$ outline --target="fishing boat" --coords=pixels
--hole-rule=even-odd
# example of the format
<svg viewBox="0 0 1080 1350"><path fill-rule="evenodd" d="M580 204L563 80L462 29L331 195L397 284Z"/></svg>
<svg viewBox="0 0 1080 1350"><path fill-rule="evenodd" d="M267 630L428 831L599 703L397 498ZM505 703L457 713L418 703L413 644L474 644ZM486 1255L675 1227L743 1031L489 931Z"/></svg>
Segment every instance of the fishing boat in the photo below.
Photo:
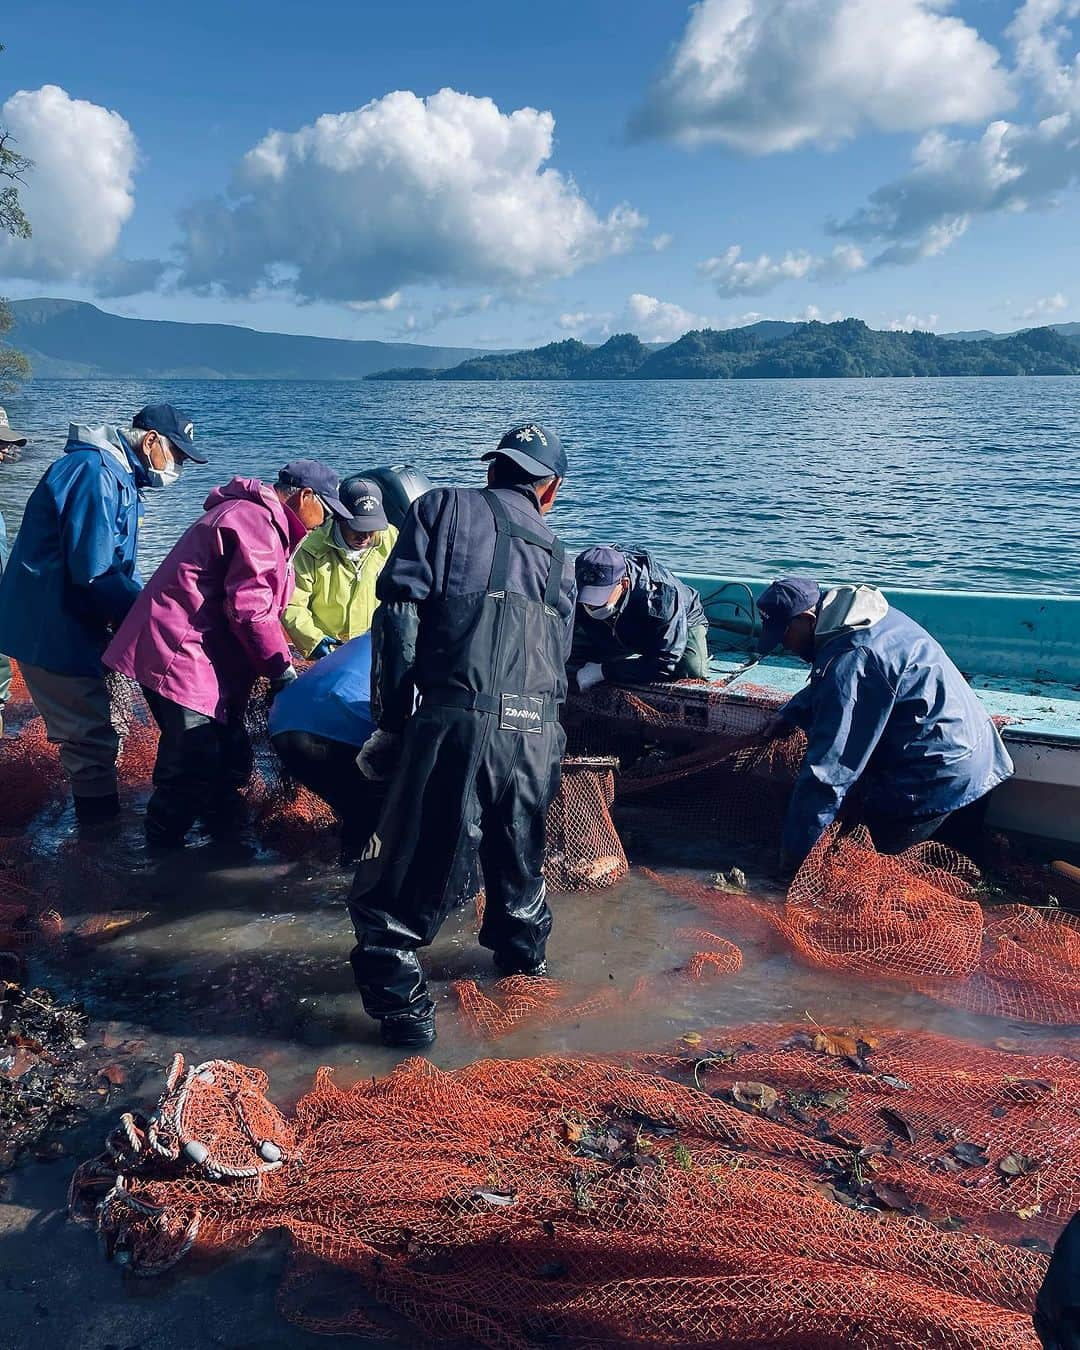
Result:
<svg viewBox="0 0 1080 1350"><path fill-rule="evenodd" d="M994 793L988 824L1021 833L1075 856L1080 852L1080 597L882 587L885 597L937 638L967 678L991 715L1003 720L1002 733L1015 765L1015 776ZM721 730L725 707L757 698L763 688L787 698L806 682L807 666L783 651L753 662L756 621L754 598L768 586L768 580L685 573L681 578L700 592L709 621L713 686L685 684L667 687L662 694L667 712L693 726ZM659 688L650 686L650 700L655 704ZM769 713L760 711L761 725Z"/></svg>

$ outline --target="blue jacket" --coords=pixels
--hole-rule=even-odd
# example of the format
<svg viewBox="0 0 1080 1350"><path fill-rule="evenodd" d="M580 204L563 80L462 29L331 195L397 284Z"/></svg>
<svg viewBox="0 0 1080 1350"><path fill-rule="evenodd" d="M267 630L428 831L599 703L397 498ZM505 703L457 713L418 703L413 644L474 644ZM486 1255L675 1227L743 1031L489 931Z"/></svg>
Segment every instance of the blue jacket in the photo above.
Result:
<svg viewBox="0 0 1080 1350"><path fill-rule="evenodd" d="M148 484L143 467L115 427L86 428L72 424L64 454L49 467L28 500L21 525L0 582L0 650L17 660L68 676L100 676L103 670L100 658L112 631L121 623L142 587L136 560L141 507L139 489Z"/></svg>
<svg viewBox="0 0 1080 1350"><path fill-rule="evenodd" d="M980 798L1013 773L1013 764L990 717L944 650L925 630L874 591L880 616L823 632L820 618L810 683L783 708L782 722L803 727L810 741L787 812L782 849L791 863L799 864L838 814L850 789L861 780L866 810L909 820L954 811ZM831 601L852 588L839 588L823 597L823 607Z"/></svg>
<svg viewBox="0 0 1080 1350"><path fill-rule="evenodd" d="M296 680L286 686L276 695L269 714L270 736L289 731L301 731L360 748L374 730L370 699L371 636L369 632L349 641L315 663Z"/></svg>
<svg viewBox="0 0 1080 1350"><path fill-rule="evenodd" d="M644 683L671 679L686 649L691 629L708 624L700 596L646 551L625 551L630 585L624 604L612 622L591 618L581 605L577 605L571 662L576 666L590 662L602 663L605 680L616 683Z"/></svg>

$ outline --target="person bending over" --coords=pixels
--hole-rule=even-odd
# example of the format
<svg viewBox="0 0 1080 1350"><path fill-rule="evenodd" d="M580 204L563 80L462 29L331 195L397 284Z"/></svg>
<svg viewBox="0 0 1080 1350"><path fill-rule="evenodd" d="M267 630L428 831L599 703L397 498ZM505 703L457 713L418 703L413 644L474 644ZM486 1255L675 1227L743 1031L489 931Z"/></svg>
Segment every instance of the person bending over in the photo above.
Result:
<svg viewBox="0 0 1080 1350"><path fill-rule="evenodd" d="M816 581L792 576L772 583L756 602L763 623L757 649L764 656L781 644L811 666L809 684L785 705L768 730L778 736L800 726L808 735L808 748L793 791L783 831L783 863L792 870L803 861L825 829L837 818L856 785L859 789L858 811L880 852L896 853L938 834L964 848L980 829L988 792L1012 775L1013 764L989 715L939 643L901 610L889 605L879 589L865 585L844 585L824 590ZM943 831L949 816L970 807Z"/></svg>
<svg viewBox="0 0 1080 1350"><path fill-rule="evenodd" d="M309 530L323 524L330 513L347 520L351 514L337 498L337 474L313 460L299 460L282 469L274 486L238 476L209 494L202 517L190 526L151 578L104 654L105 665L139 682L161 733L146 817L147 842L156 847L179 847L198 817L219 834L234 828L240 812L240 792L250 777L253 756L243 720L253 684L259 676L269 677L272 695L296 676L280 619L293 585L290 557Z"/></svg>
<svg viewBox="0 0 1080 1350"><path fill-rule="evenodd" d="M339 646L279 692L272 705L268 721L271 743L289 774L329 804L341 822L341 865L356 862L376 823L385 792L384 784L367 779L356 764L357 753L374 731L370 699L371 659L371 633L367 633Z"/></svg>
<svg viewBox="0 0 1080 1350"><path fill-rule="evenodd" d="M391 1045L426 1045L435 1039L435 1011L416 952L431 943L458 897L478 854L487 898L479 940L504 974L543 975L551 919L542 871L548 806L558 786L565 734L559 722L574 605L574 582L560 543L544 522L566 473L566 456L555 433L534 423L513 428L485 458L491 460L486 490L436 488L412 503L390 562L380 577L373 635L373 701L378 729L360 753L360 768L373 777L394 775L380 822L363 850L349 901L357 942L350 958L365 1010L380 1022L382 1040Z"/></svg>
<svg viewBox="0 0 1080 1350"><path fill-rule="evenodd" d="M645 550L622 550L612 547L594 547L579 554L575 566L578 594L571 664L577 689L582 692L604 681L621 685L709 677L708 626L700 596Z"/></svg>
<svg viewBox="0 0 1080 1350"><path fill-rule="evenodd" d="M114 817L119 810L116 767L119 740L113 724L102 656L112 634L126 617L143 587L137 564L142 490L171 486L188 460L204 465L206 458L195 451L193 424L170 404L144 406L128 428L71 424L64 454L50 465L29 498L12 553L0 579L0 650L17 662L71 784L77 818L82 825Z"/></svg>
<svg viewBox="0 0 1080 1350"><path fill-rule="evenodd" d="M283 617L285 630L303 656L319 660L341 644L369 632L376 603L375 585L397 539L397 530L388 523L378 483L354 475L341 483L338 495L350 514L348 521L333 519L310 533L300 546L293 560L296 585Z"/></svg>
<svg viewBox="0 0 1080 1350"><path fill-rule="evenodd" d="M18 458L21 450L27 443L28 438L22 433L11 426L5 409L0 406L0 463ZM12 670L8 656L0 653L0 737L2 737L4 725L3 718L10 692ZM0 514L0 577L7 561L9 549L5 521Z"/></svg>

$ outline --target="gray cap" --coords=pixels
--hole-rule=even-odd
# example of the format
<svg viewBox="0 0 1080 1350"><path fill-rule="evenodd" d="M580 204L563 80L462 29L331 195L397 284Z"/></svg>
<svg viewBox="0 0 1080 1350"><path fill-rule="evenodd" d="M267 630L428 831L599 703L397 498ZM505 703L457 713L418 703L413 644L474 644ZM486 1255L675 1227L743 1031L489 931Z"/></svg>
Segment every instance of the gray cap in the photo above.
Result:
<svg viewBox="0 0 1080 1350"><path fill-rule="evenodd" d="M5 409L0 406L0 444L20 446L27 444L28 437L23 433L11 427Z"/></svg>

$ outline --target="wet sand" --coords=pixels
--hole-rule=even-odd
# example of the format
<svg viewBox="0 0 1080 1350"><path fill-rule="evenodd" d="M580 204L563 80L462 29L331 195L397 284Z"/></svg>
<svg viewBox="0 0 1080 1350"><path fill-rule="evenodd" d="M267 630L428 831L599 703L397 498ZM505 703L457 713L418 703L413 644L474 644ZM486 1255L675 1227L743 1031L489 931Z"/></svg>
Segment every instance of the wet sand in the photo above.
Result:
<svg viewBox="0 0 1080 1350"><path fill-rule="evenodd" d="M330 1064L344 1082L388 1071L402 1055L380 1047L353 988L347 957L353 937L344 904L351 876L330 863L337 841L327 840L327 862L284 860L248 837L231 847L208 843L162 859L146 855L138 813L128 808L118 830L80 838L68 810L47 812L32 830L31 876L56 886L52 898L69 932L91 915L111 910L146 910L148 917L87 942L70 938L32 953L30 980L85 1003L91 1020L88 1042L108 1048L140 1043L123 1051L124 1085L102 1090L87 1122L64 1136L65 1155L53 1163L23 1162L4 1180L0 1196L0 1349L45 1350L70 1342L87 1350L152 1350L357 1345L357 1339L307 1336L280 1318L273 1303L285 1247L272 1242L210 1269L187 1263L161 1280L133 1280L103 1260L91 1231L66 1220L66 1189L74 1164L98 1149L122 1109L152 1107L174 1050L192 1061L224 1056L264 1069L277 1104L290 1107L307 1088L318 1064ZM645 1048L696 1029L766 1020L928 1028L986 1044L1004 1035L1037 1049L1048 1037L1031 1026L971 1016L899 987L814 971L735 936L746 957L743 971L698 985L682 977L655 980L660 994L606 1015L519 1031L491 1045L472 1035L458 1012L450 981L475 978L483 990L495 979L488 954L476 945L472 907L455 912L424 959L439 1014L439 1039L429 1053L432 1062L448 1068L484 1056L519 1057L556 1051L601 1052ZM710 927L703 912L632 871L628 879L604 892L552 896L555 926L549 950L551 973L582 996L614 990L628 997L640 977L678 972L695 946L672 936L680 926ZM758 857L743 851L651 838L635 860L704 877L737 863L747 871L755 895L773 894Z"/></svg>

